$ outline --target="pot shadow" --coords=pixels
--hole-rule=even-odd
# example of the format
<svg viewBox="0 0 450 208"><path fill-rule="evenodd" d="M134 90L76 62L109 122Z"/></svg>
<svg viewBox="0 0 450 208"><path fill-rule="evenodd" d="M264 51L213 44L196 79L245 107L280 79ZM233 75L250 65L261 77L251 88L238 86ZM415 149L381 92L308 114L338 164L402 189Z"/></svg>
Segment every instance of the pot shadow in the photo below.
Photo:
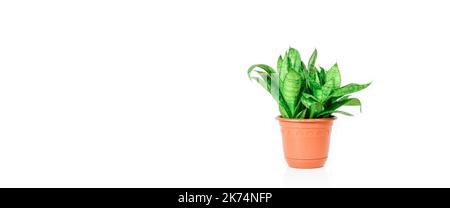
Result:
<svg viewBox="0 0 450 208"><path fill-rule="evenodd" d="M283 180L284 184L285 187L292 188L299 187L297 188L320 187L329 187L330 183L327 172L325 168L311 169L299 169L291 168L287 167Z"/></svg>

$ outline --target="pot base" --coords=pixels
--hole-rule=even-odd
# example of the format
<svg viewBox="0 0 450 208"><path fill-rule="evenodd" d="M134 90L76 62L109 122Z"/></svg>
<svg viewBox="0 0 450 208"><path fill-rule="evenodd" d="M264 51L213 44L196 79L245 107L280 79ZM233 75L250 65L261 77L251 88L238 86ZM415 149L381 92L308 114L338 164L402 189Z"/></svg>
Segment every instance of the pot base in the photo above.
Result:
<svg viewBox="0 0 450 208"><path fill-rule="evenodd" d="M327 158L313 159L298 159L286 158L286 160L288 164L289 167L293 168L310 169L315 168L319 168L323 167Z"/></svg>

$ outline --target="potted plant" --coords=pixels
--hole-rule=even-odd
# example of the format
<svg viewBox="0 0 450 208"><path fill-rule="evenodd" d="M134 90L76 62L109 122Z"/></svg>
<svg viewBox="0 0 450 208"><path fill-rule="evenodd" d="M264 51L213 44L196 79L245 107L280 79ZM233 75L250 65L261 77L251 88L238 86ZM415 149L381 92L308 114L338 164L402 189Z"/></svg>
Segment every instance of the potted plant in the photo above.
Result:
<svg viewBox="0 0 450 208"><path fill-rule="evenodd" d="M350 97L350 94L367 88L370 84L348 84L341 87L341 78L339 69L336 63L328 70L316 66L317 50L312 53L307 64L302 61L299 52L293 48L289 48L286 52L284 56L279 56L276 70L269 66L264 64L260 64L252 65L247 72L250 79L255 81L271 94L278 104L279 110L281 115L276 118L280 123L283 141L284 155L289 166L295 168L318 168L323 166L328 156L329 142L332 123L337 118L333 115L337 113L349 116L353 114L338 110L342 106L359 106L361 111L361 103L359 99Z"/></svg>

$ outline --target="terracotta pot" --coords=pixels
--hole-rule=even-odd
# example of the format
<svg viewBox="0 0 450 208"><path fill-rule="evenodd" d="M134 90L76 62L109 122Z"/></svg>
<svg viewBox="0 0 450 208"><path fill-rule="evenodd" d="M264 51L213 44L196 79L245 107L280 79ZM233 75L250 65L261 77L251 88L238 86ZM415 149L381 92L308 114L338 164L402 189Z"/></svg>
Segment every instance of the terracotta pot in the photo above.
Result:
<svg viewBox="0 0 450 208"><path fill-rule="evenodd" d="M284 154L288 165L293 168L316 168L323 167L328 157L328 153L331 129L334 118L306 119L288 119L277 117L280 123L283 140Z"/></svg>

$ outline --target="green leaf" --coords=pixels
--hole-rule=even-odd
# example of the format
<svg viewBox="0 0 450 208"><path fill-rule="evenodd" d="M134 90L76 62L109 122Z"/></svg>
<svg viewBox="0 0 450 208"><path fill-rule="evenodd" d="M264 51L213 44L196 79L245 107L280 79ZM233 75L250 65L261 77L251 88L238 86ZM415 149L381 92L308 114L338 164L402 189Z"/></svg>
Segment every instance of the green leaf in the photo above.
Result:
<svg viewBox="0 0 450 208"><path fill-rule="evenodd" d="M251 78L251 72L256 68L260 68L264 70L264 71L270 75L276 72L272 69L273 68L269 66L264 64L256 64L249 67L249 68L247 72L247 74L250 80Z"/></svg>
<svg viewBox="0 0 450 208"><path fill-rule="evenodd" d="M283 108L280 104L279 106L279 110L282 118L290 118L290 117L285 108Z"/></svg>
<svg viewBox="0 0 450 208"><path fill-rule="evenodd" d="M314 117L318 117L316 115L317 113L315 109L311 108L310 110L309 119L313 119Z"/></svg>
<svg viewBox="0 0 450 208"><path fill-rule="evenodd" d="M295 117L296 118L301 119L305 118L307 109L304 109L298 113L297 114Z"/></svg>
<svg viewBox="0 0 450 208"><path fill-rule="evenodd" d="M325 111L321 113L317 116L323 118L327 118L332 116L332 113L338 113L349 116L353 116L353 114L343 111Z"/></svg>
<svg viewBox="0 0 450 208"><path fill-rule="evenodd" d="M320 102L325 103L328 99L333 90L339 87L341 82L340 73L337 64L335 64L331 69L327 71L325 76L326 78L325 84L318 90L316 90L315 95L319 100Z"/></svg>
<svg viewBox="0 0 450 208"><path fill-rule="evenodd" d="M348 106L359 106L360 108L360 112L362 112L362 108L361 101L359 99L355 98L352 98L343 105Z"/></svg>
<svg viewBox="0 0 450 208"><path fill-rule="evenodd" d="M325 84L326 80L326 72L324 68L320 67L320 74L319 72L320 84L323 86Z"/></svg>
<svg viewBox="0 0 450 208"><path fill-rule="evenodd" d="M288 53L286 51L284 59L282 59L281 67L279 72L279 76L281 80L285 79L285 77L287 74L289 70L290 66L290 62L288 57Z"/></svg>
<svg viewBox="0 0 450 208"><path fill-rule="evenodd" d="M319 112L323 111L323 107L324 108L322 104L309 97L305 96L305 94L303 94L301 98L301 102L308 108L311 110L314 110L315 112Z"/></svg>
<svg viewBox="0 0 450 208"><path fill-rule="evenodd" d="M361 104L360 100L356 98L352 98L344 105L351 106L360 106Z"/></svg>
<svg viewBox="0 0 450 208"><path fill-rule="evenodd" d="M280 73L283 63L283 59L281 55L278 57L277 66L277 72Z"/></svg>
<svg viewBox="0 0 450 208"><path fill-rule="evenodd" d="M338 100L338 101L332 103L331 106L327 106L324 112L323 112L318 116L323 116L331 113L335 111L339 108L345 105L352 106L360 106L361 102L356 98L348 98L348 96L347 96L343 98Z"/></svg>
<svg viewBox="0 0 450 208"><path fill-rule="evenodd" d="M331 96L334 97L339 97L344 95L353 93L364 89L368 87L371 83L364 84L360 85L361 84L356 84L352 83L342 87L335 90L334 91Z"/></svg>
<svg viewBox="0 0 450 208"><path fill-rule="evenodd" d="M309 78L310 78L316 83L319 85L320 85L319 77L317 68L313 67L308 69L308 74Z"/></svg>
<svg viewBox="0 0 450 208"><path fill-rule="evenodd" d="M316 82L315 77L312 77L308 75L305 76L307 76L307 80L309 87L311 90L311 91L315 93L315 92L321 88L320 84Z"/></svg>
<svg viewBox="0 0 450 208"><path fill-rule="evenodd" d="M320 74L319 70L315 67L313 67L314 74L314 78L315 82L319 85L321 85L320 78Z"/></svg>
<svg viewBox="0 0 450 208"><path fill-rule="evenodd" d="M306 83L302 80L304 80L302 76L301 75L300 73L300 89L297 97L295 111L294 109L293 115L295 115L302 110L306 108L302 105L302 104L300 100L301 95L303 94L305 89L306 89Z"/></svg>
<svg viewBox="0 0 450 208"><path fill-rule="evenodd" d="M319 102L319 100L315 97L313 95L306 93L304 93L301 95L308 99L315 100L313 101Z"/></svg>
<svg viewBox="0 0 450 208"><path fill-rule="evenodd" d="M332 112L333 114L334 110L326 110L328 111L324 111L318 114L317 116L320 117L329 117L331 114Z"/></svg>
<svg viewBox="0 0 450 208"><path fill-rule="evenodd" d="M324 109L323 105L321 103L317 102L315 104L310 107L310 118L314 118L318 116L316 115L324 110Z"/></svg>
<svg viewBox="0 0 450 208"><path fill-rule="evenodd" d="M291 112L288 107L288 106L279 89L278 77L277 74L272 74L270 77L266 72L260 71L255 71L262 77L251 77L251 79L256 81L265 89L270 93L277 103L278 103L280 112L282 116L282 117L289 118L292 116Z"/></svg>
<svg viewBox="0 0 450 208"><path fill-rule="evenodd" d="M326 109L328 110L334 111L336 110L344 105L348 102L352 100L349 98L345 98L347 99L341 99L333 103L332 104L329 108Z"/></svg>
<svg viewBox="0 0 450 208"><path fill-rule="evenodd" d="M272 84L273 78L277 76L275 73L271 75L264 71L259 71L255 70L254 72L255 72L261 77L250 77L251 80L255 80L256 81L262 86L270 93L271 93L272 89Z"/></svg>
<svg viewBox="0 0 450 208"><path fill-rule="evenodd" d="M265 72L259 71L254 71L257 73L267 82L267 90L268 90L270 94L274 94L276 91L278 94L279 89L278 84L278 75L276 73L271 75L269 75Z"/></svg>
<svg viewBox="0 0 450 208"><path fill-rule="evenodd" d="M301 58L299 53L296 49L292 48L289 48L288 53L288 57L291 65L290 67L295 71L298 73L300 73L301 65Z"/></svg>
<svg viewBox="0 0 450 208"><path fill-rule="evenodd" d="M292 118L292 114L284 98L281 93L280 91L279 102L278 101L279 105L279 108L283 118Z"/></svg>
<svg viewBox="0 0 450 208"><path fill-rule="evenodd" d="M302 72L305 76L305 79L307 77L308 69L304 63L305 62L301 61L301 66Z"/></svg>
<svg viewBox="0 0 450 208"><path fill-rule="evenodd" d="M316 96L319 101L319 102L323 102L324 104L324 100L325 101L327 97L326 92L328 92L328 90L325 90L324 92L324 88L326 87L322 87L318 89L317 88L314 92L315 97Z"/></svg>
<svg viewBox="0 0 450 208"><path fill-rule="evenodd" d="M309 108L315 104L317 102L311 98L309 98L303 94L301 98L301 100L302 104L306 106L308 108Z"/></svg>
<svg viewBox="0 0 450 208"><path fill-rule="evenodd" d="M339 97L332 97L328 100L333 104L337 102L344 101L349 99L350 95L346 95L344 96L337 98Z"/></svg>
<svg viewBox="0 0 450 208"><path fill-rule="evenodd" d="M312 67L314 67L317 57L317 53L318 55L316 48L313 53L312 53L308 62L308 69L312 69Z"/></svg>
<svg viewBox="0 0 450 208"><path fill-rule="evenodd" d="M299 97L300 87L301 89L301 79L300 75L296 72L292 70L287 73L286 77L283 81L283 87L280 89L286 101L287 105L291 111L291 112L295 112L295 111Z"/></svg>
<svg viewBox="0 0 450 208"><path fill-rule="evenodd" d="M334 90L339 88L341 84L341 77L339 69L337 63L331 67L331 69L326 72L326 81L325 85L329 86L330 87Z"/></svg>

